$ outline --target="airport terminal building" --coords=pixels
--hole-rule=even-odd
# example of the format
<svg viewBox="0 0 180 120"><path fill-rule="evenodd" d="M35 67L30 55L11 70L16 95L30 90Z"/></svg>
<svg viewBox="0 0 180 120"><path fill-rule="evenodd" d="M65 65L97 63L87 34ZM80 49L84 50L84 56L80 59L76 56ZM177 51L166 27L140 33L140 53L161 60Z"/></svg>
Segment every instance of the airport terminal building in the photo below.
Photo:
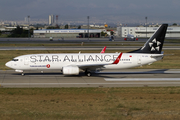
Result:
<svg viewBox="0 0 180 120"><path fill-rule="evenodd" d="M47 38L51 37L56 38L78 38L76 37L83 38L87 38L88 36L88 29L45 29L43 30L34 30L33 33L35 38ZM101 36L101 30L93 29L89 29L89 36L92 38L100 38Z"/></svg>
<svg viewBox="0 0 180 120"><path fill-rule="evenodd" d="M138 38L140 38L151 37L153 34L158 28L159 27L117 27L117 36L119 37L123 37L123 38L127 37L128 34L131 34ZM180 27L168 27L167 29L166 38L180 38Z"/></svg>

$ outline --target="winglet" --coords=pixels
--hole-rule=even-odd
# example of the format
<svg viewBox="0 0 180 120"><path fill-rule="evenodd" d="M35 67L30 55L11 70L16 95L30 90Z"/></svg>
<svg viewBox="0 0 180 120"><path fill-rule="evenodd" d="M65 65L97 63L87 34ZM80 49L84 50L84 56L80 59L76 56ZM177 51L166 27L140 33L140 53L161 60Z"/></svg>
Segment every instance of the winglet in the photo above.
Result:
<svg viewBox="0 0 180 120"><path fill-rule="evenodd" d="M99 53L105 53L106 47L106 45L101 52Z"/></svg>
<svg viewBox="0 0 180 120"><path fill-rule="evenodd" d="M121 52L114 62L111 64L118 64L120 60L123 53Z"/></svg>

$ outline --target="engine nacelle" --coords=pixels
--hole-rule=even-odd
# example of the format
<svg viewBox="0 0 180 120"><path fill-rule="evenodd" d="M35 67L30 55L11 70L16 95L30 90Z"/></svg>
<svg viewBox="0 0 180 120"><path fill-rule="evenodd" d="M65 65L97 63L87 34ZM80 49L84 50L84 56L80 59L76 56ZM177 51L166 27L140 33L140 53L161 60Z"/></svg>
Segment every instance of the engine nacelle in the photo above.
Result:
<svg viewBox="0 0 180 120"><path fill-rule="evenodd" d="M79 67L75 66L65 66L67 67L63 67L62 71L64 75L78 75L79 73Z"/></svg>

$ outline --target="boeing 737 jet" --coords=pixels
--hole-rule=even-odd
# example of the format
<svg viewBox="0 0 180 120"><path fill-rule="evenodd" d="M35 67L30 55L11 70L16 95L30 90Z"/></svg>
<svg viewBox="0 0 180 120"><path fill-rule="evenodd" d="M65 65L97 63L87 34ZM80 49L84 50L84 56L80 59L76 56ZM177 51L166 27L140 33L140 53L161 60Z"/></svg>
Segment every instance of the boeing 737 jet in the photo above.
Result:
<svg viewBox="0 0 180 120"><path fill-rule="evenodd" d="M65 75L78 75L82 70L87 76L91 76L91 73L97 70L110 69L119 69L130 68L140 66L147 64L149 64L162 59L163 58L163 54L161 53L166 33L168 25L169 24L162 24L154 34L147 41L140 49L126 53L102 53L104 52L98 53L79 53L73 54L75 53L68 54L70 53L64 54L34 54L24 55L16 57L12 60L6 63L6 66L10 68L15 69L16 72L21 72L23 76L24 75L24 71L29 70L38 70L42 71L47 70L57 70L61 71Z"/></svg>

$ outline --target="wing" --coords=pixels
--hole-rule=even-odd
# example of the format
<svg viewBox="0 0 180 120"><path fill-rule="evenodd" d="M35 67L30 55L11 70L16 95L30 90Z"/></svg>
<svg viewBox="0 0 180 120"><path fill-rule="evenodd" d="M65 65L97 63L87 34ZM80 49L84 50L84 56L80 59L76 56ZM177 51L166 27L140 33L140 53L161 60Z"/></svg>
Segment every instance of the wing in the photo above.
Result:
<svg viewBox="0 0 180 120"><path fill-rule="evenodd" d="M105 66L103 65L107 65L118 64L120 60L123 53L120 53L119 55L113 63L99 64L94 64L82 65L78 65L79 68L83 70L88 70L86 69L91 70L96 70L97 68L101 68Z"/></svg>

